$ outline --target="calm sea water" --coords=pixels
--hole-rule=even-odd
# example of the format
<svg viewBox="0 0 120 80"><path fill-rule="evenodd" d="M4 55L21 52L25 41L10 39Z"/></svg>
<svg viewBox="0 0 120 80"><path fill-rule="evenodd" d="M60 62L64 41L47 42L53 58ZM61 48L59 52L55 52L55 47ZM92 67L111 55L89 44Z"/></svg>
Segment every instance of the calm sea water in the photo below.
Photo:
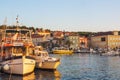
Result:
<svg viewBox="0 0 120 80"><path fill-rule="evenodd" d="M120 57L118 56L101 56L93 54L80 54L66 55L62 55L50 54L50 56L59 57L61 59L61 63L57 70L53 71L48 71L36 69L38 70L36 70L32 73L28 75L23 77L21 76L14 75L10 75L2 73L0 73L0 80L120 80Z"/></svg>

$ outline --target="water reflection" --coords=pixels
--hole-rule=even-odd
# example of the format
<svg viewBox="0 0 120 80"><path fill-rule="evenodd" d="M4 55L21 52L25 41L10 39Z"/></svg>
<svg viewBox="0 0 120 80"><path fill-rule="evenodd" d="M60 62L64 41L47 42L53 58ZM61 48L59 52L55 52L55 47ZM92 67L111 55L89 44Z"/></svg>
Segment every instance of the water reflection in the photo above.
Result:
<svg viewBox="0 0 120 80"><path fill-rule="evenodd" d="M0 80L60 80L61 76L60 72L57 70L52 71L40 70L39 69L35 70L33 73L23 76L15 75L11 75L3 73L0 73Z"/></svg>
<svg viewBox="0 0 120 80"><path fill-rule="evenodd" d="M35 70L36 74L35 72L36 78L36 80L61 80L60 77L61 79L61 75L59 71L57 70L52 71L50 70L51 71L47 70L48 71L44 70L37 70L39 69Z"/></svg>
<svg viewBox="0 0 120 80"><path fill-rule="evenodd" d="M35 80L35 76L34 71L33 73L23 76L17 75L13 75L2 73L0 75L0 80Z"/></svg>
<svg viewBox="0 0 120 80"><path fill-rule="evenodd" d="M102 56L91 54L75 54L70 56L66 55L62 56L61 59L61 65L58 67L60 68L58 68L62 75L61 80L120 80L120 74L119 69L120 71L120 66L119 61L120 63L120 57L118 56Z"/></svg>

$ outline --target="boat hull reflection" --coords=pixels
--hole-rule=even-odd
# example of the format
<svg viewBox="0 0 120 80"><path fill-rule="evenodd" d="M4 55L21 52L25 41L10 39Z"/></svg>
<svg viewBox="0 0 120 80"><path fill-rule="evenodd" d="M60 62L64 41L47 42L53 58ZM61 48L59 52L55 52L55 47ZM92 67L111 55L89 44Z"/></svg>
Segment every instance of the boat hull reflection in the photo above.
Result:
<svg viewBox="0 0 120 80"><path fill-rule="evenodd" d="M13 75L2 73L0 73L0 80L61 80L61 75L59 71L57 70L43 70L35 69L35 71L27 75L22 76L20 75Z"/></svg>
<svg viewBox="0 0 120 80"><path fill-rule="evenodd" d="M57 70L41 70L37 69L35 70L36 78L38 80L60 80L61 76L61 73Z"/></svg>
<svg viewBox="0 0 120 80"><path fill-rule="evenodd" d="M35 73L33 72L27 75L22 76L20 75L13 75L2 73L1 72L0 79L1 80L36 80L35 77Z"/></svg>

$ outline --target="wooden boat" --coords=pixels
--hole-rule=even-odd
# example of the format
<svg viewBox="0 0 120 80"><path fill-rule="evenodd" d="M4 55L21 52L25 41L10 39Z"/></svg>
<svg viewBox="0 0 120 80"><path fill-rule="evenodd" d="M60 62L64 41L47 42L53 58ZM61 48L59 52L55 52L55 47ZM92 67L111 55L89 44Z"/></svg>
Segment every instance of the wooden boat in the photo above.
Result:
<svg viewBox="0 0 120 80"><path fill-rule="evenodd" d="M50 57L47 51L44 51L42 47L40 46L36 46L35 49L35 54L34 58L36 59L36 68L45 69L55 69L59 66L60 62L60 59L58 58Z"/></svg>
<svg viewBox="0 0 120 80"><path fill-rule="evenodd" d="M3 36L2 40L3 38L0 48L0 61L1 71L6 73L13 74L23 75L28 74L34 71L35 65L35 59L29 56L29 55L33 53L32 49L33 50L32 38L31 40L30 35L28 36L28 33L27 35L25 34L30 32L28 31L30 30L25 30L9 29L5 29L7 30L3 31Z"/></svg>

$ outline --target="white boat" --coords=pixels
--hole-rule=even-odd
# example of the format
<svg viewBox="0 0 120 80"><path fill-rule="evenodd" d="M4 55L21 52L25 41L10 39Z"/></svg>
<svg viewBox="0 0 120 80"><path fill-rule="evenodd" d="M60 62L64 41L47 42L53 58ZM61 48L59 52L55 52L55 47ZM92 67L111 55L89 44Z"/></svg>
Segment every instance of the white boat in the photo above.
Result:
<svg viewBox="0 0 120 80"><path fill-rule="evenodd" d="M76 49L75 53L90 53L90 51L86 49L82 49L80 50L81 49L77 50Z"/></svg>
<svg viewBox="0 0 120 80"><path fill-rule="evenodd" d="M34 58L36 59L36 68L45 69L55 69L59 66L60 62L60 59L58 58L50 57L47 51L44 51L42 47L40 46L36 46L35 49L35 54Z"/></svg>
<svg viewBox="0 0 120 80"><path fill-rule="evenodd" d="M115 56L119 55L119 51L115 51L111 50L112 51L108 51L104 53L102 53L99 55L106 56Z"/></svg>
<svg viewBox="0 0 120 80"><path fill-rule="evenodd" d="M29 30L23 30L11 29L7 29L4 31L2 32L6 34L3 34L3 38L0 48L1 53L0 54L1 54L0 57L0 61L1 71L6 73L13 74L23 75L28 74L34 71L35 65L35 59L29 56L29 55L33 53L33 46L32 41L30 37L30 34L28 37Z"/></svg>

